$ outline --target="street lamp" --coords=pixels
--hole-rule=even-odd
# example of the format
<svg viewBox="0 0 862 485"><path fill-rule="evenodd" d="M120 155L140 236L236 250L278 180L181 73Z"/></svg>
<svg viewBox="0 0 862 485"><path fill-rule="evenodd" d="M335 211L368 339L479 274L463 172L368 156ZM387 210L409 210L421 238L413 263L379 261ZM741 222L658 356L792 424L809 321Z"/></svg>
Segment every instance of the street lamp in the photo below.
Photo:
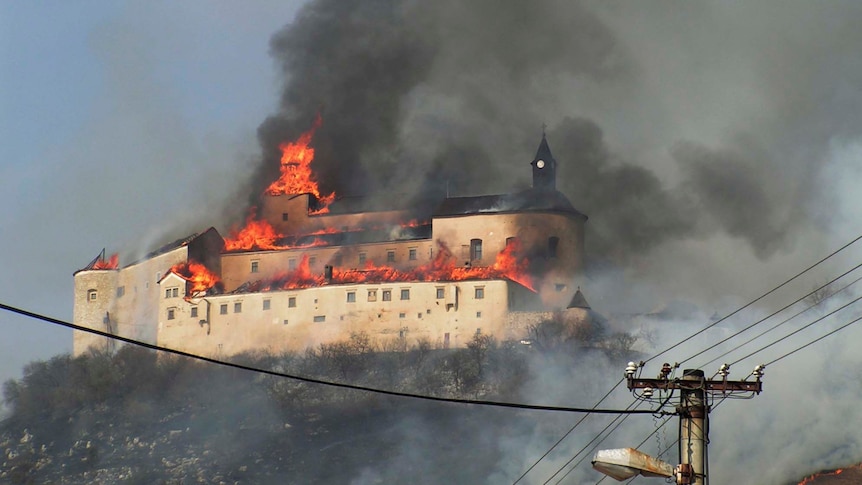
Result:
<svg viewBox="0 0 862 485"><path fill-rule="evenodd" d="M640 475L647 477L656 477L675 478L675 483L679 485L690 484L692 475L690 465L682 464L675 467L668 463L632 448L620 448L622 449L598 450L592 461L593 468L600 472L617 480L622 481Z"/></svg>

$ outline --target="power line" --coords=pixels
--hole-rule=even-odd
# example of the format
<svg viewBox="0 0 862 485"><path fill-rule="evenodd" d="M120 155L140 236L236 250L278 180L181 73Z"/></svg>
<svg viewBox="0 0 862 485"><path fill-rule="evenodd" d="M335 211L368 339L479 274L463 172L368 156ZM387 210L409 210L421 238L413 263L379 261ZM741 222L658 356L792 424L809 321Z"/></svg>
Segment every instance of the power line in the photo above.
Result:
<svg viewBox="0 0 862 485"><path fill-rule="evenodd" d="M583 422L584 422L589 415L589 413L583 415L562 437L561 437L539 458L519 477L512 484L516 485L545 458L564 440ZM611 388L594 406L594 408L600 405L625 379L621 378L614 387Z"/></svg>
<svg viewBox="0 0 862 485"><path fill-rule="evenodd" d="M689 336L658 353L646 360L645 363L653 360L659 356L679 346L729 318L765 298L798 278L812 269L826 261L853 244L862 239L862 233L860 235L810 266L806 268L787 280L746 304L736 310Z"/></svg>
<svg viewBox="0 0 862 485"><path fill-rule="evenodd" d="M862 295L823 316L794 331L740 358L730 364L732 366L788 338L808 328L830 316L862 299ZM843 329L862 318L860 317L841 327ZM812 343L820 340L825 337L822 337L805 345L806 346Z"/></svg>
<svg viewBox="0 0 862 485"><path fill-rule="evenodd" d="M557 406L535 405L516 403L439 397L399 392L330 381L308 377L289 374L244 365L216 359L156 345L85 327L28 311L1 303L0 309L38 320L128 343L153 350L198 360L209 363L308 383L404 398L409 398L430 401L532 410L603 414L671 414L660 410L623 410L567 407Z"/></svg>
<svg viewBox="0 0 862 485"><path fill-rule="evenodd" d="M811 305L764 331L718 356L698 367L701 368L713 363L743 347L766 334L791 321L797 317L819 305L820 305L825 301L839 294L854 284L862 280L862 276L853 281L828 296L821 301ZM748 327L734 334L733 336L737 336L744 331L752 327ZM723 341L714 345L719 345Z"/></svg>

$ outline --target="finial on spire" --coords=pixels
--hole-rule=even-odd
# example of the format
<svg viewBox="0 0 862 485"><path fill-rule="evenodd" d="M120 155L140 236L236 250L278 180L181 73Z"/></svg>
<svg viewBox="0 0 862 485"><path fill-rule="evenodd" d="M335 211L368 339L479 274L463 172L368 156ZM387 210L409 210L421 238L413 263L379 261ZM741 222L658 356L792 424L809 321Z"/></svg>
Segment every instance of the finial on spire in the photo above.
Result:
<svg viewBox="0 0 862 485"><path fill-rule="evenodd" d="M546 128L547 126L545 122L543 122L542 125L542 135L544 139L546 136Z"/></svg>

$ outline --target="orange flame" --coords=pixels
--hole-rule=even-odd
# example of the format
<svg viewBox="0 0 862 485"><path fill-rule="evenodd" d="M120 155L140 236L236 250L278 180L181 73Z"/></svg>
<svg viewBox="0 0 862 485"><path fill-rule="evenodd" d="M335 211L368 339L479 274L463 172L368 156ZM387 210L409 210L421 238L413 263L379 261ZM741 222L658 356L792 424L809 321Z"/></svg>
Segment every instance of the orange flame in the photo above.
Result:
<svg viewBox="0 0 862 485"><path fill-rule="evenodd" d="M281 176L267 188L265 193L269 195L296 194L309 193L314 195L318 200L319 208L312 214L328 213L328 206L335 199L335 192L325 196L320 195L318 183L310 165L314 158L314 149L309 145L315 133L322 123L322 118L318 115L312 127L300 136L296 141L282 143L279 147L282 152L281 164L280 168Z"/></svg>
<svg viewBox="0 0 862 485"><path fill-rule="evenodd" d="M179 263L171 267L169 271L179 276L188 282L190 285L188 292L189 297L199 292L205 292L217 284L220 280L218 276L213 273L205 266L192 260Z"/></svg>
<svg viewBox="0 0 862 485"><path fill-rule="evenodd" d="M259 249L263 250L272 249L283 249L274 243L283 236L276 231L271 224L264 220L255 220L256 214L255 209L252 209L249 214L246 220L246 225L240 230L231 229L229 238L225 238L225 250L229 251Z"/></svg>
<svg viewBox="0 0 862 485"><path fill-rule="evenodd" d="M388 266L377 266L368 261L364 269L342 269L334 268L330 284L350 284L419 281L423 282L444 281L457 281L506 278L516 282L535 292L532 279L527 272L529 262L524 258L520 258L516 255L520 250L520 245L516 243L509 245L497 255L494 265L487 267L457 267L451 253L441 242L440 248L434 260L424 265L409 269L400 269ZM255 282L248 287L249 291L258 292L298 289L319 286L328 284L323 275L316 275L311 273L307 254L305 255L296 269L279 273L270 280Z"/></svg>
<svg viewBox="0 0 862 485"><path fill-rule="evenodd" d="M862 469L862 464L858 464L850 467L835 469L837 470L815 473L804 478L798 485L811 485L821 478L826 477L839 475L848 470L853 469Z"/></svg>
<svg viewBox="0 0 862 485"><path fill-rule="evenodd" d="M95 270L110 270L117 269L119 264L118 259L118 255L119 254L115 253L110 256L109 260L99 259L93 264L92 269Z"/></svg>

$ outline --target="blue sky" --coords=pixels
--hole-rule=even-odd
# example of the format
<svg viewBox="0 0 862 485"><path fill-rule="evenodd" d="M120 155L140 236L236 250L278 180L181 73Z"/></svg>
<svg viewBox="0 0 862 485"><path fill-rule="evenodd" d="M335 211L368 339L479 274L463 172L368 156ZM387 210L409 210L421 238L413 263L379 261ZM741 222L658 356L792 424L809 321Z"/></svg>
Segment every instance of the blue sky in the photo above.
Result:
<svg viewBox="0 0 862 485"><path fill-rule="evenodd" d="M203 216L248 166L255 149L255 128L276 106L280 81L268 52L269 36L292 20L301 2L267 1L248 3L212 1L98 2L11 2L0 2L0 264L5 270L0 282L0 301L70 321L72 314L72 274L107 245L109 251L140 251L164 234L153 234L161 212L180 212L177 232L202 230L193 220L213 221ZM24 363L71 350L70 331L5 313L0 315L0 381L19 375ZM204 185L199 174L205 170L219 180Z"/></svg>

